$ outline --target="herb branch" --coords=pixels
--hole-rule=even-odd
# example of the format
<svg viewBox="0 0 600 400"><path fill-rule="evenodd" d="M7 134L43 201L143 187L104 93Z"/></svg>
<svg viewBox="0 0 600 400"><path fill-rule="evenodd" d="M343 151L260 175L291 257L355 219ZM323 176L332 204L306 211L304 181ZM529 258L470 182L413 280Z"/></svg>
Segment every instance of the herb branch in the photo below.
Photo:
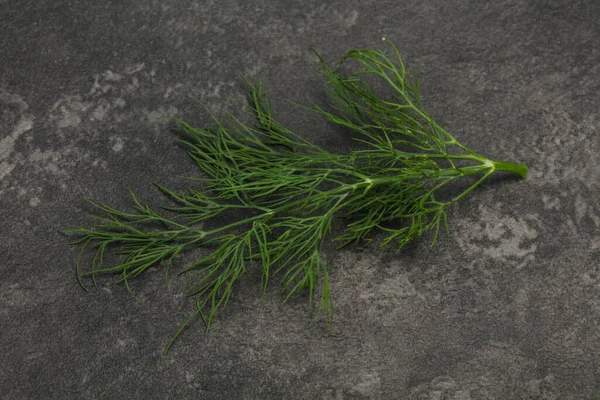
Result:
<svg viewBox="0 0 600 400"><path fill-rule="evenodd" d="M81 245L81 252L77 262L77 276L83 288L83 276L90 276L95 286L97 274L120 273L120 281L129 289L128 281L154 266L165 265L165 272L176 257L189 248L208 247L209 254L179 270L179 274L187 274L195 278L187 293L197 301L194 312L175 334L166 347L165 353L188 323L199 316L210 330L215 313L229 302L237 280L253 265L261 266L263 292L273 276L281 279L286 302L293 294L308 292L310 304L316 303L317 317L332 322L334 312L327 269L322 256L322 245L331 232L334 217L345 220L345 230L334 239L341 247L351 244L361 246L371 241L376 230L384 233L383 245L394 244L399 248L428 232L433 233L432 244L436 241L441 229L448 229L446 209L470 193L495 171L508 171L526 178L527 166L491 160L468 149L433 120L421 104L418 79L407 71L396 48L392 45L393 61L381 50L353 50L332 68L318 55L331 104L327 109L314 104L309 108L333 123L354 132L365 148L344 154L331 153L309 142L280 124L272 115L270 100L261 85L247 81L250 90L246 109L257 121L251 127L230 113L219 119L211 113L215 127L211 129L196 128L177 118L173 118L187 136L181 140L202 172L201 187L179 193L159 184L154 185L173 202L161 215L131 193L134 212L120 211L106 204L90 201L102 214L92 215L95 225L62 231L80 236L72 244ZM478 177L468 188L448 199L439 196L446 185L471 176ZM81 272L81 257L87 247L94 251L90 270ZM102 259L110 249L121 257L117 265L105 266ZM205 227L231 213L242 218L210 229ZM389 97L378 95L369 81L374 79L392 91ZM394 228L385 223L400 219L404 224ZM348 63L354 65L356 72L342 73ZM160 223L162 230L150 229L148 223Z"/></svg>

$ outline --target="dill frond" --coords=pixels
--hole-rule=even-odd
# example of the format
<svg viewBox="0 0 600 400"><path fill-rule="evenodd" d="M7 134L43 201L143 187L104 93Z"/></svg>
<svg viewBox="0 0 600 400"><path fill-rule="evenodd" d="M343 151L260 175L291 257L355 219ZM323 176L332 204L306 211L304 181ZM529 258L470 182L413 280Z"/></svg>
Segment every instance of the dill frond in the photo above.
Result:
<svg viewBox="0 0 600 400"><path fill-rule="evenodd" d="M272 115L271 104L261 84L248 81L249 95L246 110L254 116L256 123L251 127L230 113L220 119L213 115L214 127L210 129L195 128L181 119L172 118L187 135L181 141L202 172L202 187L178 193L158 183L156 187L173 202L164 208L171 217L162 216L131 193L134 212L119 211L103 203L91 202L102 214L93 216L95 225L63 231L80 236L72 243L83 247L77 262L77 276L83 287L83 276L90 276L95 283L98 274L117 273L124 284L153 266L170 265L184 250L201 246L210 250L206 256L181 268L178 273L194 277L188 294L196 299L196 308L168 344L165 351L193 318L199 316L210 330L215 313L227 304L233 293L235 284L253 264L262 268L262 290L275 277L280 277L286 300L295 294L308 292L310 304L316 303L317 317L330 323L334 318L327 269L322 256L323 243L331 234L334 218L344 218L346 229L333 239L342 247L349 244L361 246L370 242L376 232L384 232L383 245L394 244L399 248L431 231L433 245L442 229L448 229L447 208L471 192L495 171L508 171L526 178L527 166L493 161L468 149L433 120L422 105L416 76L408 72L394 45L392 60L381 50L353 50L332 68L318 55L331 104L327 109L314 104L309 108L336 124L351 130L364 148L345 154L331 153L309 142L280 124ZM478 178L470 186L448 199L441 199L442 189L453 182L474 176ZM88 246L95 249L90 271L80 272L81 255ZM122 257L117 265L105 267L102 259L109 249ZM393 93L385 98L377 94L370 82L374 81L384 84ZM218 224L229 213L243 216L233 222ZM164 230L148 229L148 223L160 223ZM387 221L402 220L401 227L391 228ZM346 75L341 71L350 63L355 71Z"/></svg>

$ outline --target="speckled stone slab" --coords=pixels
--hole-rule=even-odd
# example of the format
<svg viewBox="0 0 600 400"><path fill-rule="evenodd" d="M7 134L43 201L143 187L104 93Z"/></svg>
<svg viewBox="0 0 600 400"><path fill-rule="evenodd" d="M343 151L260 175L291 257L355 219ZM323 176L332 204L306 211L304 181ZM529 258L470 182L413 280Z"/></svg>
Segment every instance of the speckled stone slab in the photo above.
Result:
<svg viewBox="0 0 600 400"><path fill-rule="evenodd" d="M0 399L417 399L421 400L600 399L600 3L596 0L477 0L369 1L141 0L118 2L47 0L0 0ZM150 182L156 181L178 189L187 185L176 177L197 172L162 115L175 115L203 127L211 123L201 104L208 104L217 114L238 109L245 92L241 74L262 80L281 122L331 151L344 151L352 145L346 133L284 101L325 100L313 47L332 63L350 49L385 46L383 38L397 45L407 64L421 76L423 102L437 121L468 146L490 158L529 164L530 176L524 181L500 174L452 209L449 216L450 230L430 249L428 240L411 244L402 253L375 246L362 251L348 249L326 253L336 312L335 335L316 322L305 298L299 297L284 305L276 283L261 300L260 273L249 271L226 310L218 315L208 336L197 320L164 357L160 352L194 305L184 294L189 281L156 269L132 283L132 294L108 276L98 280L98 289L81 290L75 277L77 251L56 230L87 223L85 196L125 209L129 205L128 186L152 205L163 201Z"/></svg>

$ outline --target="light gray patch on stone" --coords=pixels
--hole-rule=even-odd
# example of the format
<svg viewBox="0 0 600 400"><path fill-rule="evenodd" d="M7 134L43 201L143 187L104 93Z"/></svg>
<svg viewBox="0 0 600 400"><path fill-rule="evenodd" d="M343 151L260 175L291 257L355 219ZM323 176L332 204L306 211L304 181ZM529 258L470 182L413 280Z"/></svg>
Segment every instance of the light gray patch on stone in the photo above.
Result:
<svg viewBox="0 0 600 400"><path fill-rule="evenodd" d="M71 111L66 111L68 112L64 112L63 117L60 121L57 122L57 127L61 128L65 128L79 125L81 121L81 117L77 114L76 113Z"/></svg>
<svg viewBox="0 0 600 400"><path fill-rule="evenodd" d="M122 110L127 103L126 97L137 91L141 85L137 73L144 69L145 63L137 63L126 68L121 72L116 72L110 69L93 75L93 82L86 94L64 95L54 103L50 110L48 118L56 123L57 128L67 128L79 126L83 120L103 122L109 118L120 122L126 117ZM59 132L59 136L64 135Z"/></svg>
<svg viewBox="0 0 600 400"><path fill-rule="evenodd" d="M88 92L88 95L91 96L104 94L111 90L114 87L110 84L102 83L100 81L102 75L98 74L94 74L94 82Z"/></svg>
<svg viewBox="0 0 600 400"><path fill-rule="evenodd" d="M178 115L178 111L175 107L171 106L169 107L161 107L155 110L147 111L145 113L148 122L158 129L162 129L163 125L167 123L167 119L161 119L161 117L172 116Z"/></svg>
<svg viewBox="0 0 600 400"><path fill-rule="evenodd" d="M32 151L21 163L26 165L30 168L37 169L58 177L63 177L68 176L68 167L72 167L76 165L78 161L90 162L93 154L89 151L75 146L71 146L55 150L47 150L43 151L38 148Z"/></svg>
<svg viewBox="0 0 600 400"><path fill-rule="evenodd" d="M24 101L20 95L16 94L10 93L4 90L0 90L0 101L7 104L16 104L18 108L21 113L28 109L28 104Z"/></svg>
<svg viewBox="0 0 600 400"><path fill-rule="evenodd" d="M559 109L546 110L542 115L542 126L537 134L539 138L532 138L531 145L524 147L521 151L536 155L538 166L531 169L528 179L537 182L557 184L565 180L580 180L588 185L593 182L600 181L600 155L600 141L596 140L597 133L600 129L600 122L595 117L591 116L580 122L576 122L565 112Z"/></svg>
<svg viewBox="0 0 600 400"><path fill-rule="evenodd" d="M120 137L115 135L116 136L111 136L109 139L112 144L111 148L114 152L118 153L119 152L123 149L125 143L123 139L123 138Z"/></svg>
<svg viewBox="0 0 600 400"><path fill-rule="evenodd" d="M124 73L130 75L136 73L140 71L145 68L145 63L141 62L143 63L137 63L125 68Z"/></svg>
<svg viewBox="0 0 600 400"><path fill-rule="evenodd" d="M83 100L82 96L76 95L64 95L57 101L53 105L50 111L49 119L56 122L56 126L60 128L77 127L81 122L83 114L94 105L92 102Z"/></svg>
<svg viewBox="0 0 600 400"><path fill-rule="evenodd" d="M367 397L373 399L377 399L381 398L381 379L378 373L374 372L367 372L360 376L355 377L353 386L351 387L350 392L352 394Z"/></svg>
<svg viewBox="0 0 600 400"><path fill-rule="evenodd" d="M580 194L582 193L578 193L576 196L574 204L575 214L575 219L577 223L580 223L583 218L587 215L588 215L588 201Z"/></svg>
<svg viewBox="0 0 600 400"><path fill-rule="evenodd" d="M30 114L25 114L25 116L24 114L19 122L18 122L13 131L13 135L15 136L19 136L25 132L32 129L33 128L33 124L34 116Z"/></svg>
<svg viewBox="0 0 600 400"><path fill-rule="evenodd" d="M140 85L139 80L136 76L133 76L131 79L131 83L127 85L126 86L125 88L127 93L131 93L135 91L139 88Z"/></svg>
<svg viewBox="0 0 600 400"><path fill-rule="evenodd" d="M179 83L175 84L177 85L167 87L163 96L166 99L170 98L172 94L178 90L179 88L183 87L183 84Z"/></svg>
<svg viewBox="0 0 600 400"><path fill-rule="evenodd" d="M412 389L408 398L412 400L430 399L441 400L456 400L499 399L503 397L506 387L517 387L519 392L523 394L523 398L542 398L532 396L536 391L535 381L523 381L524 373L536 366L535 361L530 358L513 345L507 343L490 341L486 344L471 357L464 361L455 363L447 373L435 377L429 381L418 385Z"/></svg>
<svg viewBox="0 0 600 400"><path fill-rule="evenodd" d="M6 92L3 89L0 93L0 103L4 106L12 106L16 105L19 119L16 123L11 132L0 140L0 180L1 180L8 176L15 168L16 164L7 160L13 151L18 139L26 132L32 130L35 117L31 114L26 112L29 107L27 103L19 95Z"/></svg>
<svg viewBox="0 0 600 400"><path fill-rule="evenodd" d="M16 142L23 133L33 128L33 123L34 117L30 114L24 114L13 129L12 133L8 136L0 140L0 160L2 160L9 156L13 150Z"/></svg>
<svg viewBox="0 0 600 400"><path fill-rule="evenodd" d="M110 70L106 70L102 75L103 78L108 81L120 81L123 77L122 75L118 73L114 73L114 72Z"/></svg>
<svg viewBox="0 0 600 400"><path fill-rule="evenodd" d="M124 99L119 97L119 98L114 99L112 104L113 104L114 107L122 108L126 105L126 101Z"/></svg>
<svg viewBox="0 0 600 400"><path fill-rule="evenodd" d="M545 193L542 194L542 199L544 206L545 210L559 210L561 207L561 203L560 198L556 196L552 197Z"/></svg>
<svg viewBox="0 0 600 400"><path fill-rule="evenodd" d="M341 24L343 26L347 29L348 29L356 25L359 16L359 12L357 10L353 9L354 10L345 10L341 12L337 11L335 13L338 17Z"/></svg>
<svg viewBox="0 0 600 400"><path fill-rule="evenodd" d="M40 205L41 204L41 200L36 196L33 196L29 201L30 206L32 207L36 207Z"/></svg>
<svg viewBox="0 0 600 400"><path fill-rule="evenodd" d="M538 225L537 217L532 214L516 217L500 213L498 208L492 208L485 205L480 205L475 219L468 219L458 223L461 234L456 236L459 245L463 251L473 255L479 254L494 259L503 261L516 260L521 267L527 261L534 259L537 246L534 241L538 236L538 232L534 225Z"/></svg>
<svg viewBox="0 0 600 400"><path fill-rule="evenodd" d="M92 114L93 119L102 121L111 107L107 104L99 104L94 110Z"/></svg>
<svg viewBox="0 0 600 400"><path fill-rule="evenodd" d="M15 165L7 162L6 161L2 161L1 163L0 161L0 181L6 177L12 172L15 167Z"/></svg>

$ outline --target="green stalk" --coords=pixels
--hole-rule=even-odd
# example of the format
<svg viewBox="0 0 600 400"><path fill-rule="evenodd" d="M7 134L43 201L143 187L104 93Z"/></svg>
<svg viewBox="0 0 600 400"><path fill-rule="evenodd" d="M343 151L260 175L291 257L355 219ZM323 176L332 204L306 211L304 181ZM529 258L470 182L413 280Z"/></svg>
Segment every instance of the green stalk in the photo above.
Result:
<svg viewBox="0 0 600 400"><path fill-rule="evenodd" d="M518 174L523 179L527 177L528 172L528 168L526 165L513 163L505 162L492 161L495 170L509 172Z"/></svg>

